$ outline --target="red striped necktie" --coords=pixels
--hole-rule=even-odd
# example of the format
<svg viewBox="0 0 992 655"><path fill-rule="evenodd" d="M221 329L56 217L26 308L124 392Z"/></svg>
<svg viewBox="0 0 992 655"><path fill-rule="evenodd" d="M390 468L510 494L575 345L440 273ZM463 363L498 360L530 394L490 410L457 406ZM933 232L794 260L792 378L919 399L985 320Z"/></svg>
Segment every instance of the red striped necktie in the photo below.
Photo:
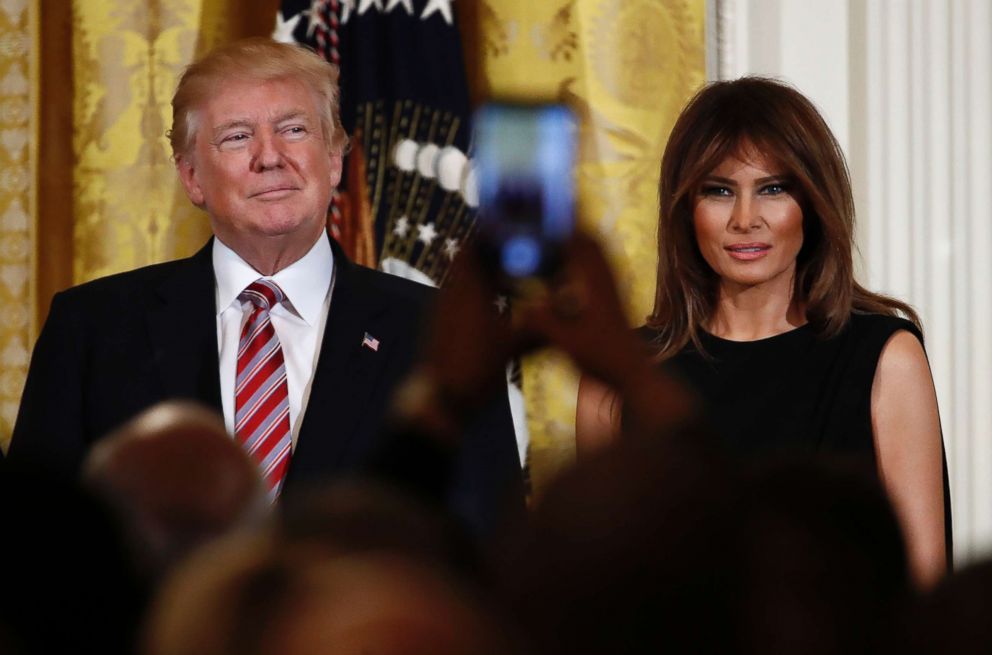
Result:
<svg viewBox="0 0 992 655"><path fill-rule="evenodd" d="M237 439L259 465L268 489L270 500L274 502L278 496L288 467L292 447L290 427L287 379L282 348L270 320L270 309L287 298L280 287L271 280L259 279L247 287L238 297L243 302L250 302L252 306L250 314L242 329L238 351L235 390L235 434Z"/></svg>

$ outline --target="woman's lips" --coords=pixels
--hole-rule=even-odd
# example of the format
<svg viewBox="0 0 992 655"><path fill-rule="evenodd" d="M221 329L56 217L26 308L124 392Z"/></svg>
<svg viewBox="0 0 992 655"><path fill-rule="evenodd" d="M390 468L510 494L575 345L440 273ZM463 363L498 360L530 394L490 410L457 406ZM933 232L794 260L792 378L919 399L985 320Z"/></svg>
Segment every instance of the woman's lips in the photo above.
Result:
<svg viewBox="0 0 992 655"><path fill-rule="evenodd" d="M762 258L766 255L771 248L770 244L762 243L740 243L727 246L724 248L732 258L742 261L750 261Z"/></svg>

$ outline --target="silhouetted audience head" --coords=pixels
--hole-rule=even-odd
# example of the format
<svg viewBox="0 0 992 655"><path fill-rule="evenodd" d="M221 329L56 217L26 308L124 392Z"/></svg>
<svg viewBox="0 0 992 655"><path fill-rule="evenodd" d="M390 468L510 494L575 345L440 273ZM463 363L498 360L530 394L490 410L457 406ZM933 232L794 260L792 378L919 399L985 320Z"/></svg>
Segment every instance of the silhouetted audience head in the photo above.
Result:
<svg viewBox="0 0 992 655"><path fill-rule="evenodd" d="M112 515L103 505L78 486L77 482L41 469L24 468L21 464L8 463L0 474L0 496L3 500L2 533L0 540L0 653L15 655L47 655L53 653L131 653L137 624L144 607L143 592L133 573L123 540Z"/></svg>
<svg viewBox="0 0 992 655"><path fill-rule="evenodd" d="M678 441L662 439L627 439L581 462L558 478L538 501L532 524L511 557L502 564L508 605L537 640L543 653L732 652L732 600L738 595L734 484L722 461Z"/></svg>
<svg viewBox="0 0 992 655"><path fill-rule="evenodd" d="M992 652L992 623L989 619L992 602L992 561L987 560L962 569L946 579L931 592L916 599L901 623L897 624L888 641L892 645L887 652L916 655L957 655Z"/></svg>
<svg viewBox="0 0 992 655"><path fill-rule="evenodd" d="M740 639L738 653L868 653L877 651L880 637L910 594L907 561L899 525L882 488L874 478L841 463L824 460L802 463L791 460L759 464L743 478L739 541L742 555L742 588L737 621Z"/></svg>
<svg viewBox="0 0 992 655"><path fill-rule="evenodd" d="M95 445L84 463L83 474L85 483L103 497L118 514L132 542L133 553L140 569L153 579L198 545L238 527L255 524L267 514L269 506L256 464L228 434L219 415L199 405L188 402L166 402L147 410Z"/></svg>
<svg viewBox="0 0 992 655"><path fill-rule="evenodd" d="M439 567L467 580L483 583L484 571L477 545L457 521L420 501L393 488L369 480L350 479L340 481L298 497L280 513L279 534L282 539L301 548L312 548L331 556L353 553L396 553Z"/></svg>
<svg viewBox="0 0 992 655"><path fill-rule="evenodd" d="M147 655L316 655L325 653L395 655L493 654L522 652L510 644L503 629L478 598L464 590L457 582L425 563L394 553L354 553L334 556L304 548L295 548L268 539L213 544L180 566L164 588L151 619L147 636Z"/></svg>

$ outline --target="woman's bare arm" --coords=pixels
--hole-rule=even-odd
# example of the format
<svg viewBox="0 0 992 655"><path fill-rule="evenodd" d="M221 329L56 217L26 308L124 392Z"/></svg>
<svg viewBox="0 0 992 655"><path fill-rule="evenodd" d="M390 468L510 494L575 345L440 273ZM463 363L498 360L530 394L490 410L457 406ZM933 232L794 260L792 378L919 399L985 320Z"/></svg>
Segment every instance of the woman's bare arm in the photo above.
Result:
<svg viewBox="0 0 992 655"><path fill-rule="evenodd" d="M590 375L583 375L579 382L576 415L576 453L579 458L586 457L613 442L619 436L619 413L620 401L612 388Z"/></svg>
<svg viewBox="0 0 992 655"><path fill-rule="evenodd" d="M880 476L900 522L907 546L911 574L918 586L924 589L932 587L946 573L942 452L941 435L935 391L929 366L922 346L916 337L907 331L899 331L892 336L883 348L873 382L871 401L872 424Z"/></svg>

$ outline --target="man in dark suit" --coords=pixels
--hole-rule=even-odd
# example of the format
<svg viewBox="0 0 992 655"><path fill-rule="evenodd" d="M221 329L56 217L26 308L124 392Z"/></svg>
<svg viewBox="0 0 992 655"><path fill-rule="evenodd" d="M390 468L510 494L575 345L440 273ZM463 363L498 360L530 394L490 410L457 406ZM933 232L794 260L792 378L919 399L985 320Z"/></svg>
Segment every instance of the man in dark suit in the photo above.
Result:
<svg viewBox="0 0 992 655"><path fill-rule="evenodd" d="M430 288L352 264L325 230L327 209L340 176L346 139L337 117L337 69L303 48L252 38L212 52L185 71L173 99L174 121L170 136L179 177L191 201L208 213L214 237L192 258L160 264L97 280L57 294L35 349L9 453L11 459L37 459L69 471L77 469L87 449L97 439L146 408L165 399L195 399L222 412L229 431L254 455L267 479L272 499L297 487L357 468L373 452L392 392L412 367L423 315L432 294ZM505 396L467 437L456 464L449 500L458 513L483 530L491 523L506 489L520 491L520 466Z"/></svg>

